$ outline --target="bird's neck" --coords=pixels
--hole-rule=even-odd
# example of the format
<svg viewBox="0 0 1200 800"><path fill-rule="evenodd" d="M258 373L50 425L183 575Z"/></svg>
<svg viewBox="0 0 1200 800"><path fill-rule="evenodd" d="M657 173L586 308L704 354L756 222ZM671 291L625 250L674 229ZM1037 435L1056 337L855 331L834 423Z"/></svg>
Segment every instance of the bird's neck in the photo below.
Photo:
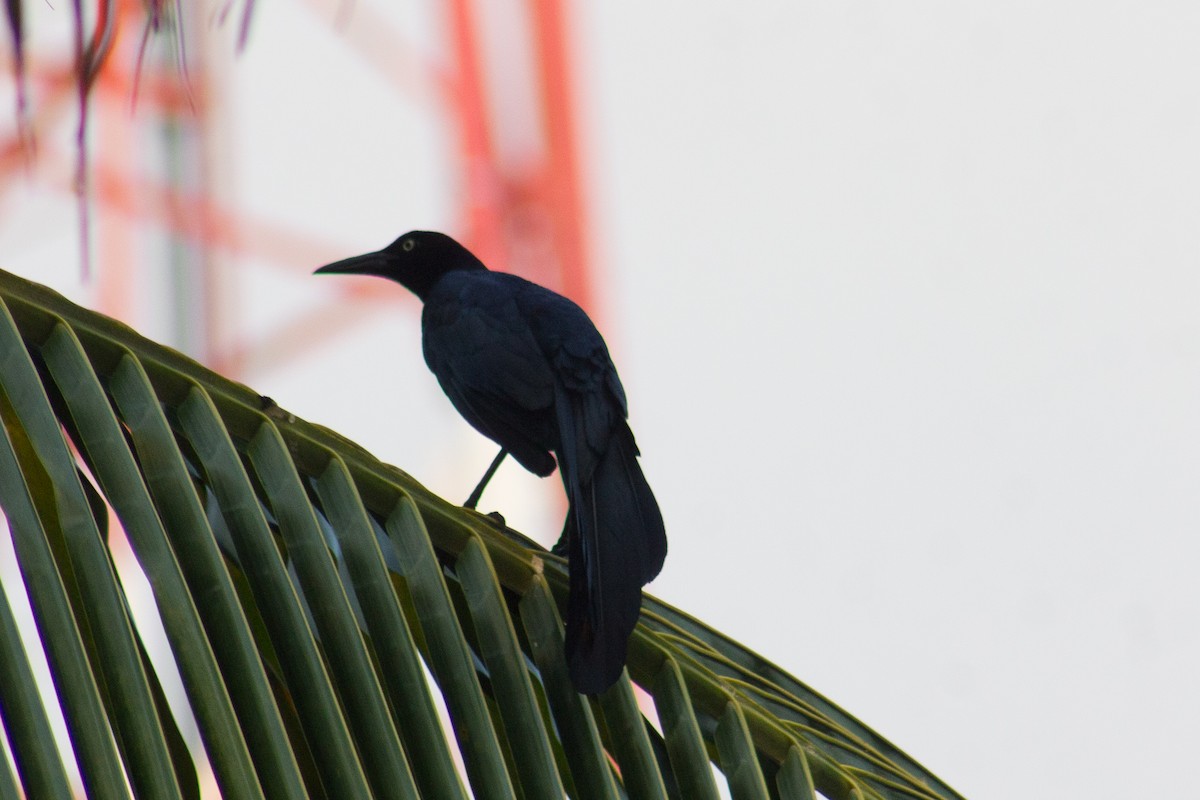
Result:
<svg viewBox="0 0 1200 800"><path fill-rule="evenodd" d="M423 270L415 274L408 275L401 282L424 303L436 284L446 275L457 272L487 271L486 266L468 252L451 260L438 265L436 269Z"/></svg>

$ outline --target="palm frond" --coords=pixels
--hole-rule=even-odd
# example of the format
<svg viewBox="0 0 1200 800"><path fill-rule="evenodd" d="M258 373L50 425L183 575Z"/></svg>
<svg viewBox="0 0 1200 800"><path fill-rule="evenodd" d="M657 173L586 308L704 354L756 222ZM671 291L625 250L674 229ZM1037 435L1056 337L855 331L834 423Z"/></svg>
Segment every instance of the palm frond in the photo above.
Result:
<svg viewBox="0 0 1200 800"><path fill-rule="evenodd" d="M339 435L296 418L273 402L38 286L0 272L0 494L40 641L23 640L0 593L0 715L17 773L0 757L0 788L20 785L29 796L68 797L68 770L50 731L55 707L38 694L26 652L34 643L44 649L87 796L194 797L197 774L111 558L108 516L111 509L147 578L210 765L224 797L459 797L634 797L717 798L714 764L736 798L958 798L956 793L878 734L779 668L682 612L648 596L631 645L627 677L599 698L573 692L563 659L561 618L567 587L565 563L494 520L449 504Z"/></svg>

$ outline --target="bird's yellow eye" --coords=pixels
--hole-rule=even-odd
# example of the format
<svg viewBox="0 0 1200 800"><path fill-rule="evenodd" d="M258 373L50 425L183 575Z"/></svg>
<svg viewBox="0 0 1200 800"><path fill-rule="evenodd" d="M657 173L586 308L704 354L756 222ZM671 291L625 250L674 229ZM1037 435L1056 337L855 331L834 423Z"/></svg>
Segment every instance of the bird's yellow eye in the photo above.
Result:
<svg viewBox="0 0 1200 800"><path fill-rule="evenodd" d="M407 252L411 251L415 248L416 244L415 239L405 239L401 245L402 249Z"/></svg>

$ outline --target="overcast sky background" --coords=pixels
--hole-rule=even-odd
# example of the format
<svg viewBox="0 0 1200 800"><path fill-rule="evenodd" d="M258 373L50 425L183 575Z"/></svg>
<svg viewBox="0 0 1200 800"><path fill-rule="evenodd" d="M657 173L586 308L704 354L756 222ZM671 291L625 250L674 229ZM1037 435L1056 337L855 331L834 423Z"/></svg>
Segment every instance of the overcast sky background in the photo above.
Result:
<svg viewBox="0 0 1200 800"><path fill-rule="evenodd" d="M631 420L669 529L671 555L650 591L769 657L876 729L969 798L1167 796L1196 757L1200 711L1200 493L1200 5L1184 2L581 2L574 5L589 198L605 331L630 399ZM227 170L239 207L355 253L380 247L405 230L453 225L447 125L428 101L400 95L338 40L334 3L260 2L248 52L232 63ZM296 414L339 430L449 498L465 499L494 450L455 415L421 360L417 302L396 287L394 308L284 367L254 362L243 380ZM310 278L314 263L239 267L242 308L230 310L246 330L263 329L326 298L332 278ZM558 478L541 482L509 463L482 502L548 545L559 533ZM437 59L442 25L435 6L356 1L389 15L410 45ZM0 236L0 259L22 274L45 276L36 259L56 250L29 231ZM25 213L56 207L71 231L71 204L32 196ZM251 320L247 309L268 296L279 306Z"/></svg>

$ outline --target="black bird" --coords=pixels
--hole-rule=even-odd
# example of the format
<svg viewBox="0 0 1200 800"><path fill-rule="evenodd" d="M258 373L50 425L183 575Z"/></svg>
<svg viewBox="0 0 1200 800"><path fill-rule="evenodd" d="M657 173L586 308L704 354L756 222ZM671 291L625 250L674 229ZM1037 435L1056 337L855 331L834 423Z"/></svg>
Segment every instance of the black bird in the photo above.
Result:
<svg viewBox="0 0 1200 800"><path fill-rule="evenodd" d="M571 680L578 692L601 693L616 681L625 663L627 642L640 614L641 588L661 571L668 546L659 507L636 459L640 453L627 423L626 396L603 339L583 310L571 300L517 276L488 270L480 260L448 235L415 230L400 237L384 249L324 266L317 273L376 275L399 282L423 301L422 334L425 361L458 412L477 430L500 445L501 451L466 504L472 508L495 470L508 452L527 470L545 478L559 467L570 506L557 552L565 541L569 564L569 593L565 648Z"/></svg>

